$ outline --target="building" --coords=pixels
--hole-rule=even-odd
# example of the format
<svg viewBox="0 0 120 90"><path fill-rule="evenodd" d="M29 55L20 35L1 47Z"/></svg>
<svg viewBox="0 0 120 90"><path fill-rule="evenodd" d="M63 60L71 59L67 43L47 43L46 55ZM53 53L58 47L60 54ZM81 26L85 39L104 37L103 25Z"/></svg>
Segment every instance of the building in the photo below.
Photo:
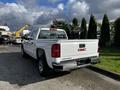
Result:
<svg viewBox="0 0 120 90"><path fill-rule="evenodd" d="M0 26L0 37L5 36L9 36L10 32L10 28L7 26Z"/></svg>
<svg viewBox="0 0 120 90"><path fill-rule="evenodd" d="M8 42L9 39L12 34L10 31L10 28L7 26L0 26L0 44L4 44L4 43Z"/></svg>

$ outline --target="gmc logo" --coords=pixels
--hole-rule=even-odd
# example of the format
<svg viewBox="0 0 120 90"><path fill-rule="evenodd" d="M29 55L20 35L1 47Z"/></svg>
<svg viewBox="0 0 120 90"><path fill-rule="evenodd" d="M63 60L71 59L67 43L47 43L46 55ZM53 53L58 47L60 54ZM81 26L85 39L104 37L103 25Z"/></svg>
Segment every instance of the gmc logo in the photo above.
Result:
<svg viewBox="0 0 120 90"><path fill-rule="evenodd" d="M78 51L86 51L85 44L79 44L79 48Z"/></svg>

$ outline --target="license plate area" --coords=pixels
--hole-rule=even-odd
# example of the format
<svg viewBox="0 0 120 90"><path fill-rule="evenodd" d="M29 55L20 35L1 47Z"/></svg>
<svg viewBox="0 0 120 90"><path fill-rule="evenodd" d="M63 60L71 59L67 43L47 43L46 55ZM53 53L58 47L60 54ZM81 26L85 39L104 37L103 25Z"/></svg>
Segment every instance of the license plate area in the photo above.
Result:
<svg viewBox="0 0 120 90"><path fill-rule="evenodd" d="M78 66L91 63L91 60L89 59L85 59L83 60L77 60L76 63L77 61L77 66Z"/></svg>

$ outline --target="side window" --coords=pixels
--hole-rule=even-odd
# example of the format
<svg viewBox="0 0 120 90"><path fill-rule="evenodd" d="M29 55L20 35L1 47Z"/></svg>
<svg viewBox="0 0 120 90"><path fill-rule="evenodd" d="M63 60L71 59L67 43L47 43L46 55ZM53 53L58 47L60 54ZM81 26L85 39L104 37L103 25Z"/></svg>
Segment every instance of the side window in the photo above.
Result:
<svg viewBox="0 0 120 90"><path fill-rule="evenodd" d="M38 32L38 28L31 28L30 31L31 31L29 36L33 38L34 40L36 37Z"/></svg>
<svg viewBox="0 0 120 90"><path fill-rule="evenodd" d="M37 34L37 30L34 30L36 31L32 31L30 34L30 38L31 36L34 40L36 38Z"/></svg>

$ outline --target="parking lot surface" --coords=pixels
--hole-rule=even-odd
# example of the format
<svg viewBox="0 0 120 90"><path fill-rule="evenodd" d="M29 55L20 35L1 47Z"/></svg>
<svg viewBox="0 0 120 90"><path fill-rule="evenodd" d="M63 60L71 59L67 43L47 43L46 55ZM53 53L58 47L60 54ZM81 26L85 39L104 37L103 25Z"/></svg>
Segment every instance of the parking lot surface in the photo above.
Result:
<svg viewBox="0 0 120 90"><path fill-rule="evenodd" d="M36 67L36 62L31 58L23 58L21 55L20 51L20 47L12 46L0 46L0 90L120 90L120 82L107 77L98 73L92 71L88 69L84 68L72 71L71 73L53 73L52 75L44 77L40 76Z"/></svg>

